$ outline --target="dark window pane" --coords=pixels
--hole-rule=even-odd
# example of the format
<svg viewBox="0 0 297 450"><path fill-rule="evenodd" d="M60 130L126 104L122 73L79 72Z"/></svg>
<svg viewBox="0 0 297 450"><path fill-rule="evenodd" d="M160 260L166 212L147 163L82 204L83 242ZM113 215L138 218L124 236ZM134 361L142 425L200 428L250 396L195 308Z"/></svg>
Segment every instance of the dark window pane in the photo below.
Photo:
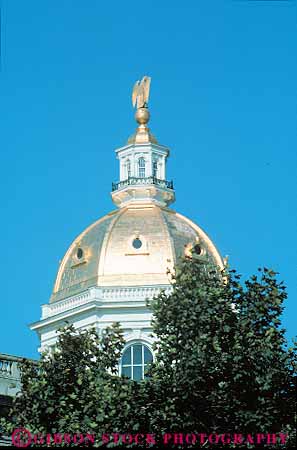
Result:
<svg viewBox="0 0 297 450"><path fill-rule="evenodd" d="M133 366L133 380L138 381L142 379L142 367L140 366Z"/></svg>
<svg viewBox="0 0 297 450"><path fill-rule="evenodd" d="M142 345L133 345L133 364L142 364Z"/></svg>
<svg viewBox="0 0 297 450"><path fill-rule="evenodd" d="M125 376L131 378L131 367L122 367L122 376Z"/></svg>
<svg viewBox="0 0 297 450"><path fill-rule="evenodd" d="M145 345L144 348L144 363L148 363L153 361L152 353L150 351Z"/></svg>
<svg viewBox="0 0 297 450"><path fill-rule="evenodd" d="M122 365L127 365L131 364L131 347L129 347L124 353L123 357L122 358Z"/></svg>

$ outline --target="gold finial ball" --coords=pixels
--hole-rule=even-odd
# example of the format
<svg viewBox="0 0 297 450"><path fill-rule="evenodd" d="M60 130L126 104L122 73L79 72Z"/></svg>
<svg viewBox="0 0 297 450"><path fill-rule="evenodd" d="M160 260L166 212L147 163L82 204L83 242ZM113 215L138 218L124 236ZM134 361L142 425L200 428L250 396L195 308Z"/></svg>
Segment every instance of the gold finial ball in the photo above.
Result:
<svg viewBox="0 0 297 450"><path fill-rule="evenodd" d="M150 118L150 114L148 108L142 107L138 109L137 110L135 114L135 118L137 122L141 125L143 125L147 124Z"/></svg>

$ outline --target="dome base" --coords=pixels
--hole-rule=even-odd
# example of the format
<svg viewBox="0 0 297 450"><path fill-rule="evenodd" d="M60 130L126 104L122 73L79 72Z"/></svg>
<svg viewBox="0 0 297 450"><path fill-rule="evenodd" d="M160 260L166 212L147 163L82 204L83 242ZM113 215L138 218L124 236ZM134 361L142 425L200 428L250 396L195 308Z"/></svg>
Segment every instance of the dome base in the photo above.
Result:
<svg viewBox="0 0 297 450"><path fill-rule="evenodd" d="M173 190L174 189L162 188L155 185L143 185L139 186L135 185L128 185L111 193L112 199L116 206L122 208L132 204L147 204L149 203L160 206L167 206L175 201L175 194Z"/></svg>

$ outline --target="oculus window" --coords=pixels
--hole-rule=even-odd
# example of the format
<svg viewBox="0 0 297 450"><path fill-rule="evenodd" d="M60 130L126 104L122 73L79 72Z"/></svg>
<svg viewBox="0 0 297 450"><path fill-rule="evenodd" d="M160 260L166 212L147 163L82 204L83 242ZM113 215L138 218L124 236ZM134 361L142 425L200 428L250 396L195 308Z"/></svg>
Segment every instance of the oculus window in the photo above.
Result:
<svg viewBox="0 0 297 450"><path fill-rule="evenodd" d="M140 343L135 343L126 348L121 359L120 370L121 375L133 379L131 380L139 381L144 379L147 368L148 370L148 365L153 361L153 357L152 353L149 348L145 345Z"/></svg>
<svg viewBox="0 0 297 450"><path fill-rule="evenodd" d="M136 249L140 249L142 246L142 242L139 238L135 238L132 243L133 247Z"/></svg>

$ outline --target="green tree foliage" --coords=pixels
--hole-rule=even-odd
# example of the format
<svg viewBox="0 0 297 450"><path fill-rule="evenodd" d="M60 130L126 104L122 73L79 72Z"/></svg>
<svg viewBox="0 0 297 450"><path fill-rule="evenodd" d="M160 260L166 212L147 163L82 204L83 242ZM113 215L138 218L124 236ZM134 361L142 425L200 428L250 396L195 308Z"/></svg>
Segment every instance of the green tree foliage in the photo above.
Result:
<svg viewBox="0 0 297 450"><path fill-rule="evenodd" d="M22 377L22 391L15 399L13 409L9 418L1 424L9 435L16 428L23 427L29 430L32 436L36 433L42 435L58 433L64 434L86 433L95 434L110 433L123 429L128 430L133 428L135 424L134 410L130 407L132 398L136 401L139 389L139 384L126 379L115 376L118 367L118 363L124 344L122 333L118 323L107 329L99 339L96 330L78 331L71 325L62 328L55 349L49 353L44 353L39 362L35 363L24 360L21 367Z"/></svg>
<svg viewBox="0 0 297 450"><path fill-rule="evenodd" d="M171 295L161 294L150 303L154 313L153 328L157 341L155 345L156 355L150 381L153 401L150 405L151 425L156 433L167 431L234 433L266 433L289 432L292 446L296 403L295 395L296 377L296 349L287 349L283 330L280 326L280 318L286 293L283 284L278 282L274 272L265 268L244 283L240 283L240 276L234 271L219 274L215 267L193 253L192 258L184 260L173 275L173 290Z"/></svg>
<svg viewBox="0 0 297 450"><path fill-rule="evenodd" d="M33 433L95 433L98 437L105 433L151 433L156 435L156 441L164 432L201 433L290 433L292 446L294 437L296 364L296 349L288 349L280 322L286 291L272 270L264 269L243 283L235 271L221 273L205 259L194 254L181 262L172 276L172 291L169 295L164 292L149 302L153 315L153 331L156 338L155 347L155 359L144 382L137 383L117 375L117 367L124 344L123 336L119 325L115 324L99 337L94 330L77 332L72 325L62 329L55 349L51 353L43 354L37 365L24 361L22 369L22 391L15 401L12 413L5 426L9 433L18 426L26 427ZM212 447L207 441L203 447Z"/></svg>

